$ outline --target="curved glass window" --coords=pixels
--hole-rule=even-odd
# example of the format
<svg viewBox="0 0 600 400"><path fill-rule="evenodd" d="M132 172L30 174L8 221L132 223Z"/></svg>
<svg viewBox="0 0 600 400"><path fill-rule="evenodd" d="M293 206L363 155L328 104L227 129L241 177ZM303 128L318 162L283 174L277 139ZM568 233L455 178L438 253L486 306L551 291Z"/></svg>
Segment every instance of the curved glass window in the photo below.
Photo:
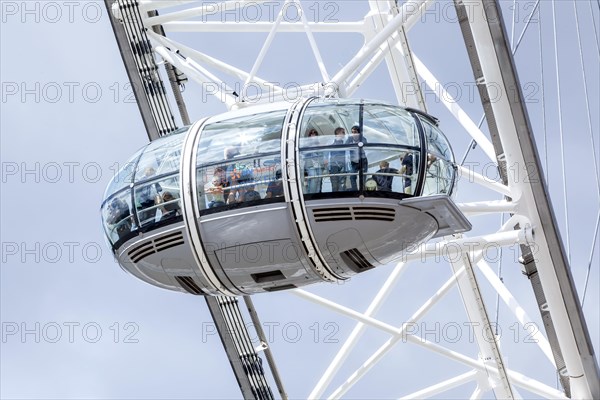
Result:
<svg viewBox="0 0 600 400"><path fill-rule="evenodd" d="M428 153L434 154L439 157L451 162L454 162L453 154L451 150L450 151L450 146L445 136L438 128L423 117L419 117L423 127L427 144L427 149Z"/></svg>
<svg viewBox="0 0 600 400"><path fill-rule="evenodd" d="M199 210L205 210L218 211L219 208L227 206L234 207L255 205L269 199L283 199L284 194L280 161L279 157L271 159L262 160L254 165L254 159L241 159L214 166L198 167L197 172Z"/></svg>
<svg viewBox="0 0 600 400"><path fill-rule="evenodd" d="M303 189L305 194L327 193L359 190L359 170L367 165L365 161L361 168L361 161L364 157L364 152L359 145L364 140L356 128L360 125L360 104L354 104L324 103L316 102L308 107L304 114L299 136L300 158L300 172L304 177ZM351 132L354 126L357 133L354 136Z"/></svg>
<svg viewBox="0 0 600 400"><path fill-rule="evenodd" d="M283 183L281 179L281 137L284 119L288 110L283 110L222 120L207 124L202 131L199 143L197 165L197 185L199 209L204 212L218 211L224 207L236 207L260 204L265 200L276 201L283 199Z"/></svg>
<svg viewBox="0 0 600 400"><path fill-rule="evenodd" d="M417 128L414 119L410 113L401 108L384 105L365 105L363 117L363 133L365 137L368 137L369 143L382 143L415 147L419 148L419 137Z"/></svg>
<svg viewBox="0 0 600 400"><path fill-rule="evenodd" d="M287 110L271 112L239 117L209 123L203 128L199 143L197 165L213 164L236 158L241 158L252 155L280 152L282 127L284 118Z"/></svg>
<svg viewBox="0 0 600 400"><path fill-rule="evenodd" d="M104 198L107 198L111 195L126 187L130 186L133 182L133 178L138 159L139 159L140 155L145 148L145 147L136 152L118 171L109 183L105 192Z"/></svg>
<svg viewBox="0 0 600 400"><path fill-rule="evenodd" d="M102 206L101 212L103 221L103 225L107 236L112 245L121 239L125 240L130 234L138 229L134 219L131 204L130 190L124 190L124 191L116 195Z"/></svg>
<svg viewBox="0 0 600 400"><path fill-rule="evenodd" d="M420 120L424 129L425 137L427 144L427 157L425 181L423 192L423 196L439 194L451 195L455 174L453 153L445 136L437 127L421 116Z"/></svg>
<svg viewBox="0 0 600 400"><path fill-rule="evenodd" d="M448 161L438 158L429 152L425 180L425 184L422 196L440 194L451 195L452 187L455 172L453 164Z"/></svg>
<svg viewBox="0 0 600 400"><path fill-rule="evenodd" d="M413 116L407 111L401 108L382 104L354 104L346 102L326 103L316 102L305 109L300 132L300 173L304 175L304 193L311 197L323 193L358 192L372 196L384 195L380 192L397 193L400 197L415 194L420 152L420 138L417 124Z"/></svg>
<svg viewBox="0 0 600 400"><path fill-rule="evenodd" d="M184 128L152 142L137 152L118 172L108 186L105 195L105 201L101 209L105 231L112 246L120 240L125 240L140 229L145 230L153 229L153 225L158 223L181 215L180 202L179 168L182 144L187 128Z"/></svg>
<svg viewBox="0 0 600 400"><path fill-rule="evenodd" d="M179 171L179 167L181 154L181 147L185 135L176 133L152 142L145 148L143 153L138 162L135 175L135 182L150 179L154 176L158 176Z"/></svg>
<svg viewBox="0 0 600 400"><path fill-rule="evenodd" d="M175 217L181 215L179 174L175 174L161 179L134 185L134 196L138 220L141 227L146 227Z"/></svg>

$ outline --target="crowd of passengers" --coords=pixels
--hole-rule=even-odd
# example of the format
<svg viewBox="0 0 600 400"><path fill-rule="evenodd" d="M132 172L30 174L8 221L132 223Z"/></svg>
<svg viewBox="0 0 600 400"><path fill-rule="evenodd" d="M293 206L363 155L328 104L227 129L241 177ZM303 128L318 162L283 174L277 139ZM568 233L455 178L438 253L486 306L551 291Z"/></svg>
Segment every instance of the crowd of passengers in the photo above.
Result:
<svg viewBox="0 0 600 400"><path fill-rule="evenodd" d="M358 191L357 179L361 170L365 178L369 176L364 186L367 191L392 191L393 176L404 176L403 193L411 194L412 176L414 172L413 163L413 154L407 153L401 157L401 169L391 168L389 162L385 160L379 161L379 170L373 173L368 173L369 162L362 146L368 143L368 139L361 135L360 126L352 126L351 135L346 139L346 131L343 127L339 127L334 130L334 139L331 145L336 146L357 144L352 150L343 149L326 152L312 151L304 154L305 174L307 181L305 193L319 193L322 189L322 178L327 175L330 179L332 192L347 191ZM320 133L315 129L309 129L306 136L313 139L317 139Z"/></svg>
<svg viewBox="0 0 600 400"><path fill-rule="evenodd" d="M364 186L366 190L391 191L394 177L403 177L402 192L410 194L414 170L412 153L406 153L400 160L400 169L390 167L389 161L384 160L380 161L378 171L368 174L369 163L362 145L368 143L368 139L362 136L359 126L352 126L350 136L346 137L346 129L340 126L334 130L334 139L331 145L343 148L325 151L306 151L301 153L304 169L304 193L320 193L322 189L323 177L330 178L332 192L355 191L359 189L357 182L360 169L366 179ZM216 167L204 186L205 203L206 209L239 203L283 196L283 186L280 169L275 170L274 178L272 170L268 179L256 179L253 166L243 164L248 161L234 162L241 155L239 146L226 147L224 151L225 166ZM318 138L318 130L310 128L305 136L309 141L305 147L313 147L309 140ZM263 188L268 183L263 198L256 187ZM342 147L345 145L357 145L350 149ZM316 140L314 146L319 146Z"/></svg>

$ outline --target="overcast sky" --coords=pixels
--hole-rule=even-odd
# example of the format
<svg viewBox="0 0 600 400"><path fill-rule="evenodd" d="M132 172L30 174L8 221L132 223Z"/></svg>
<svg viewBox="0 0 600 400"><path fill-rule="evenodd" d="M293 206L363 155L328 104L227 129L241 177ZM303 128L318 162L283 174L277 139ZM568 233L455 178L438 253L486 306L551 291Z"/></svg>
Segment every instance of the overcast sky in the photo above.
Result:
<svg viewBox="0 0 600 400"><path fill-rule="evenodd" d="M0 356L0 394L1 398L240 398L240 394L203 299L152 287L121 271L104 240L99 211L105 187L114 173L136 150L147 143L147 137L125 73L103 2L1 1L1 160L2 168L1 215L2 268L0 272L2 337ZM534 19L515 57L542 160L546 162L551 199L570 258L577 290L583 290L600 203L586 108L572 1L558 1L559 58L561 101L557 100L550 1L543 1L542 17ZM354 325L350 320L284 292L256 296L254 300L291 398L306 398ZM438 78L453 90L458 102L477 124L483 111L473 90L473 79L451 3L441 2L408 34L413 50ZM395 398L465 372L469 369L411 344L402 342L346 396L354 398ZM449 264L426 262L410 266L376 317L397 327L409 318L450 276ZM477 357L477 346L469 340L465 314L456 289L419 324L417 333L438 344ZM553 369L505 306L499 306L502 341L508 367L554 386ZM320 81L306 38L281 35L275 41L260 75L276 82ZM599 10L597 2L577 1L595 150L600 149L598 32ZM251 34L199 37L176 34L171 35L249 71L263 42ZM394 266L390 265L357 277L344 285L316 285L312 291L363 312ZM517 247L505 250L503 281L526 307L533 324L542 327L528 280L520 273ZM358 34L347 39L317 36L330 74L355 53L362 40ZM600 345L598 305L600 253L597 242L584 310L596 352ZM364 3L339 1L335 2L305 2L313 20L359 18L366 12ZM335 388L389 338L387 334L370 329L333 383ZM471 140L431 93L427 94L430 113L438 116L459 160ZM224 111L224 106L206 98L191 83L184 92L193 119ZM362 86L356 96L395 101L383 68ZM462 180L456 201L500 198ZM515 41L536 1L517 2ZM499 227L500 216L475 218L473 236ZM560 130L565 138L567 217L565 207L560 148ZM480 277L491 316L495 316L496 297ZM485 173L485 158L478 148L467 159ZM461 325L460 340L449 342L443 327ZM471 395L473 383L446 394L459 398ZM512 1L502 2L507 19ZM490 255L491 268L497 268L496 258ZM546 77L541 81L540 56ZM541 33L543 53L539 44L538 29Z"/></svg>

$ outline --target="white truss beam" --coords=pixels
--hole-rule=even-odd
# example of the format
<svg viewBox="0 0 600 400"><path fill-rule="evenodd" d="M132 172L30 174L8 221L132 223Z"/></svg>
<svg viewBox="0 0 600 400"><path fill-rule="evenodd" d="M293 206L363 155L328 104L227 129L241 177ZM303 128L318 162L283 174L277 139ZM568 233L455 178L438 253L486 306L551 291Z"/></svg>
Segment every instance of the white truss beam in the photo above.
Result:
<svg viewBox="0 0 600 400"><path fill-rule="evenodd" d="M491 366L485 367L481 361L464 355L460 353L428 341L415 335L403 333L401 329L380 321L321 297L306 291L298 289L295 289L290 292L300 297L325 307L348 317L355 319L373 327L379 329L392 335L404 335L400 337L407 341L425 348L431 351L475 369L482 372L494 375L498 375L498 371ZM568 399L562 392L517 372L509 369L507 372L508 376L512 383L541 396L551 399Z"/></svg>
<svg viewBox="0 0 600 400"><path fill-rule="evenodd" d="M572 398L590 399L599 395L598 368L593 358L589 356L588 343L586 342L580 306L571 286L572 281L560 242L555 242L556 236L554 218L547 202L546 193L540 173L538 157L530 137L530 129L523 105L520 99L513 100L512 91L519 86L513 73L512 58L503 36L504 32L501 25L496 2L484 0L471 0L462 2L471 11L468 22L471 29L479 61L486 81L480 83L487 85L492 83L503 88L503 95L491 103L507 165L523 166L520 168L507 168L508 182L513 198L520 202L519 212L530 220L536 234L535 242L538 250L535 254L537 269L545 295L569 378ZM525 166L532 165L531 160L534 160L537 172L534 176L535 182L524 179L523 172ZM552 244L548 242L548 238L552 240Z"/></svg>
<svg viewBox="0 0 600 400"><path fill-rule="evenodd" d="M315 387L310 393L309 398L321 398L333 378L353 348L354 348L366 327L364 323L359 322L348 337ZM377 312L401 276L405 269L406 263L399 263L389 276L381 289L373 299L371 303L365 312L365 315L372 316Z"/></svg>
<svg viewBox="0 0 600 400"><path fill-rule="evenodd" d="M456 283L456 282L464 273L464 268L457 271L449 280L444 283L440 289L429 299L401 326L400 330L401 334L393 336L369 357L344 383L333 392L330 398L338 398L346 394L348 390L374 367L405 335L408 327L412 326L425 316L430 309L441 300Z"/></svg>
<svg viewBox="0 0 600 400"><path fill-rule="evenodd" d="M533 320L501 281L499 277L494 273L488 263L485 260L481 259L475 263L488 281L495 289L504 303L508 306L513 315L517 318L518 322L524 327ZM537 327L533 330L529 330L532 341L538 345L546 357L553 366L555 366L555 362L549 342L543 335L541 331Z"/></svg>
<svg viewBox="0 0 600 400"><path fill-rule="evenodd" d="M460 386L464 384L472 381L476 379L478 373L475 369L465 373L446 380L438 383L427 388L417 391L405 396L401 397L400 400L421 399L429 398L445 392L456 387Z"/></svg>
<svg viewBox="0 0 600 400"><path fill-rule="evenodd" d="M463 254L460 261L455 261L451 259L450 263L454 272L458 272L460 268L465 268L466 273L462 277L458 279L458 286L468 315L471 322L475 322L477 327L483 327L483 329L476 329L474 335L480 350L480 356L485 366L492 366L500 373L497 375L489 374L492 381L492 386L497 398L509 399L513 399L514 395L506 372L506 368L498 346L498 339L494 333L490 321L474 270L472 261L468 255ZM486 337L486 332L493 337Z"/></svg>

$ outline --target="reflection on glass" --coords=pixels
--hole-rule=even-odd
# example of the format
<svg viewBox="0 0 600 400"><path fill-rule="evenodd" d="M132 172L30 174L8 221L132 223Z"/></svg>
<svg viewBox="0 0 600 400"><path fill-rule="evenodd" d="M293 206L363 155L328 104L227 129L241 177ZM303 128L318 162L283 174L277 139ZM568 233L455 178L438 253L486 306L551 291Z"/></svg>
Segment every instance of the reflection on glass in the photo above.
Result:
<svg viewBox="0 0 600 400"><path fill-rule="evenodd" d="M330 104L325 105L315 102L308 107L304 114L300 132L300 147L303 148L307 146L324 145L330 145L334 139L335 133L340 128L344 130L344 142L346 139L345 134L350 131L352 126L359 125L359 116L360 106L357 104L348 104L344 105ZM307 134L313 130L318 133L319 139L316 140Z"/></svg>
<svg viewBox="0 0 600 400"><path fill-rule="evenodd" d="M155 222L155 217L158 209L155 206L157 197L162 190L160 184L156 183L146 184L135 188L135 194L136 208L138 211L138 219L141 226L143 226Z"/></svg>
<svg viewBox="0 0 600 400"><path fill-rule="evenodd" d="M112 179L107 188L105 192L104 198L108 197L133 183L133 174L135 170L136 164L141 153L143 149L141 149L136 152L136 154L129 159L118 171Z"/></svg>
<svg viewBox="0 0 600 400"><path fill-rule="evenodd" d="M415 171L418 171L418 153L406 152L401 157L401 173L404 178L403 189L403 193L408 194L413 194L416 181Z"/></svg>
<svg viewBox="0 0 600 400"><path fill-rule="evenodd" d="M197 165L215 164L224 160L239 157L276 152L280 151L281 132L286 111L285 110L233 118L221 121L209 122L202 131L199 143Z"/></svg>
<svg viewBox="0 0 600 400"><path fill-rule="evenodd" d="M152 142L147 146L139 160L136 172L135 182L151 178L156 175L162 175L168 173L174 172L179 170L179 166L181 154L181 148L185 134L177 133L156 140Z"/></svg>
<svg viewBox="0 0 600 400"><path fill-rule="evenodd" d="M105 230L112 245L120 239L125 237L133 231L138 229L132 216L130 201L130 191L127 190L117 195L103 205L102 213Z"/></svg>
<svg viewBox="0 0 600 400"><path fill-rule="evenodd" d="M453 155L450 149L449 143L444 135L438 128L422 117L420 119L424 128L425 136L427 143L427 148L429 153L432 153L439 157L448 161L453 161Z"/></svg>
<svg viewBox="0 0 600 400"><path fill-rule="evenodd" d="M161 195L157 200L160 210L161 215L159 221L165 221L177 217L181 215L181 204L179 199L180 195L178 178L167 181L163 181L161 182L163 190Z"/></svg>
<svg viewBox="0 0 600 400"><path fill-rule="evenodd" d="M454 176L454 169L452 164L430 153L428 156L425 184L423 194L424 196L428 195L443 194L450 195L451 186Z"/></svg>
<svg viewBox="0 0 600 400"><path fill-rule="evenodd" d="M454 170L453 157L448 141L442 132L435 126L425 119L421 117L421 121L424 128L427 145L427 158L425 184L423 191L423 195L430 195L441 194L450 195L452 190L452 184L455 172Z"/></svg>
<svg viewBox="0 0 600 400"><path fill-rule="evenodd" d="M265 199L280 197L284 197L284 193L282 177L282 173L280 169L277 169L275 175L275 180L270 181L268 185L266 190Z"/></svg>
<svg viewBox="0 0 600 400"><path fill-rule="evenodd" d="M369 137L370 143L399 145L406 146L419 146L418 133L414 119L408 111L398 108L385 105L365 105L363 113L363 132L364 136Z"/></svg>

